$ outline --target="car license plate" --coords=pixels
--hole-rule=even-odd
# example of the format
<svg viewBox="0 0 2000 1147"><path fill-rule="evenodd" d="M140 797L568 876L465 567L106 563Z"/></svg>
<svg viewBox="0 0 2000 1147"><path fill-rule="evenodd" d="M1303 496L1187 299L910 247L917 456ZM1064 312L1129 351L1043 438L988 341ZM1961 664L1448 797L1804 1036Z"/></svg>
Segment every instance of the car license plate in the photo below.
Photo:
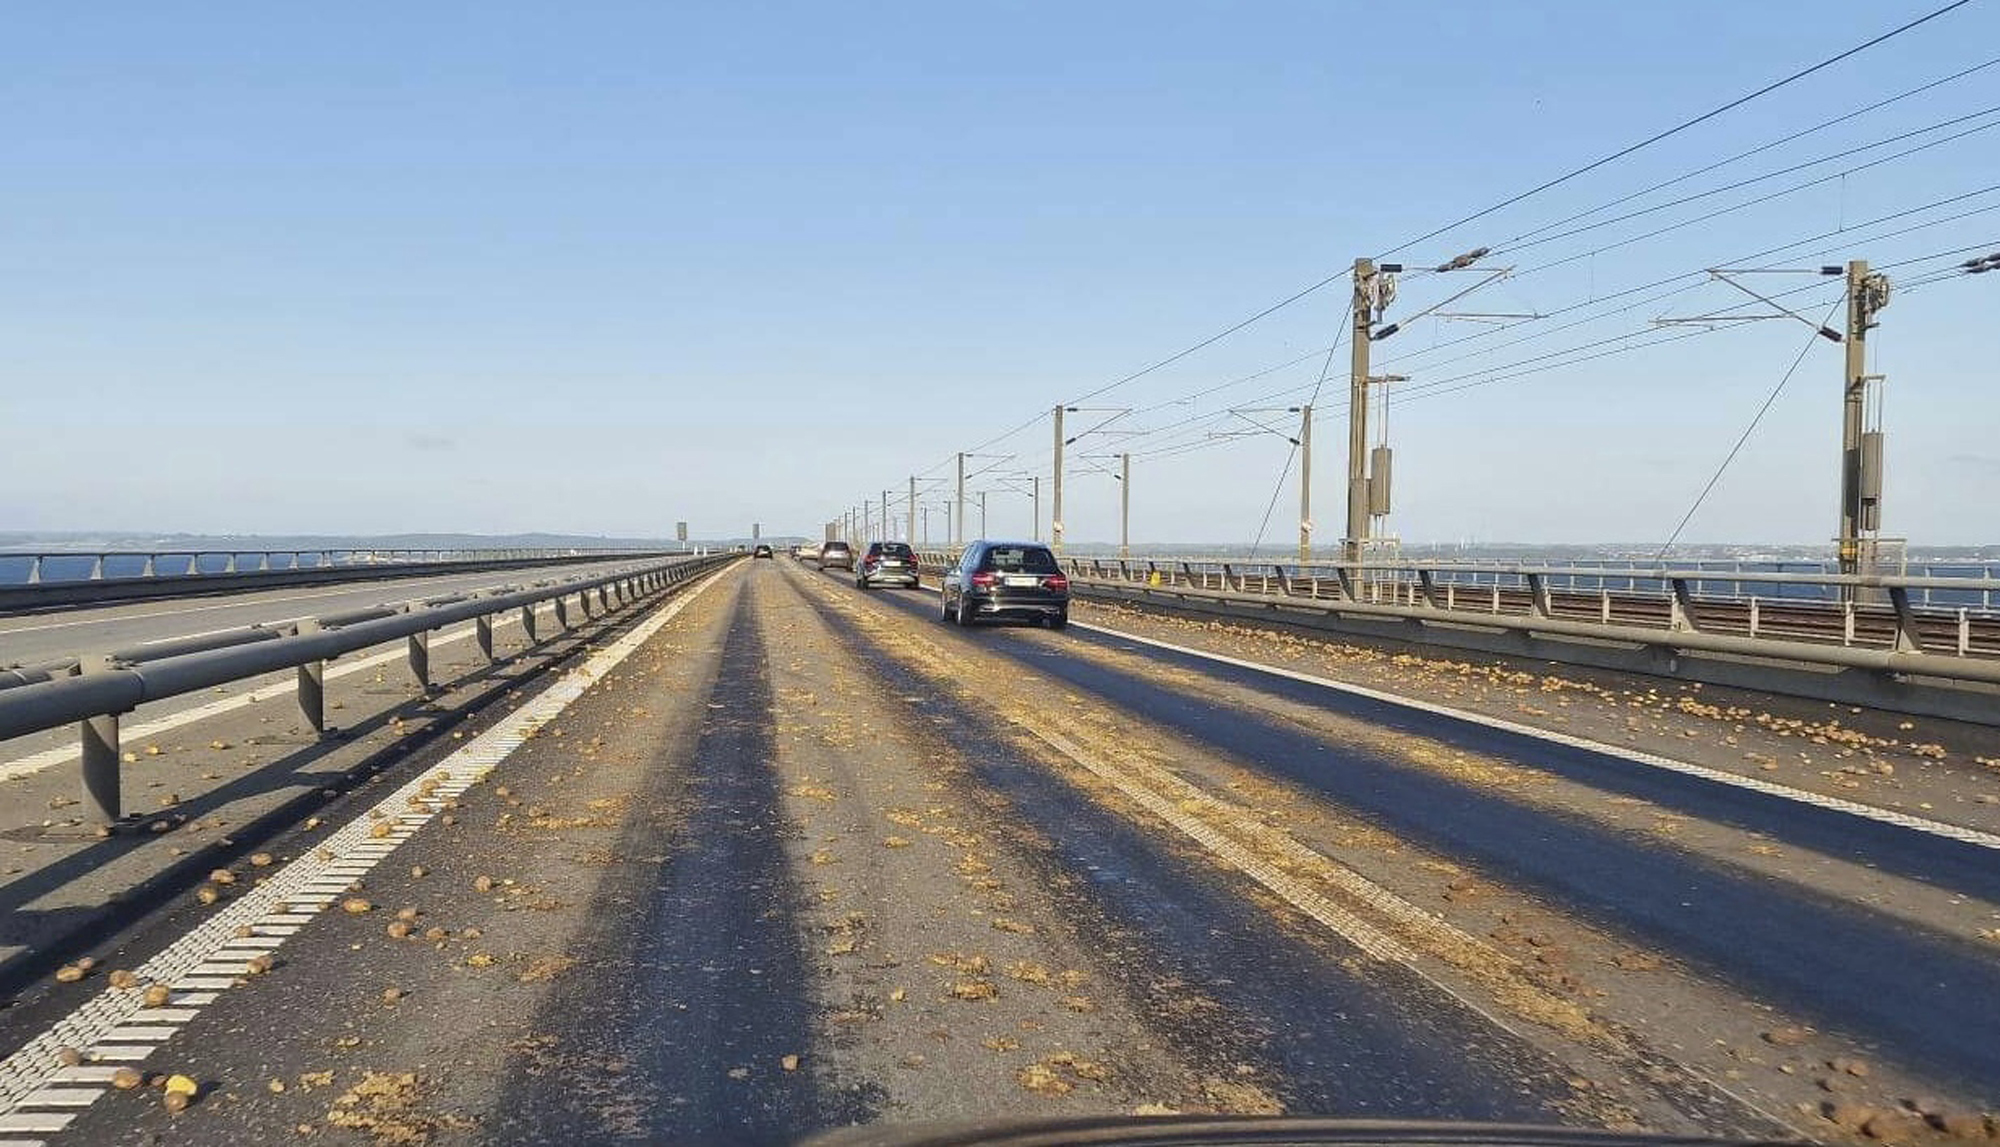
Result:
<svg viewBox="0 0 2000 1147"><path fill-rule="evenodd" d="M881 563L884 568L902 568L904 563L899 559L887 559Z"/></svg>
<svg viewBox="0 0 2000 1147"><path fill-rule="evenodd" d="M1040 579L1032 575L1008 575L1004 580L1004 584L1011 587L1033 587L1039 584Z"/></svg>

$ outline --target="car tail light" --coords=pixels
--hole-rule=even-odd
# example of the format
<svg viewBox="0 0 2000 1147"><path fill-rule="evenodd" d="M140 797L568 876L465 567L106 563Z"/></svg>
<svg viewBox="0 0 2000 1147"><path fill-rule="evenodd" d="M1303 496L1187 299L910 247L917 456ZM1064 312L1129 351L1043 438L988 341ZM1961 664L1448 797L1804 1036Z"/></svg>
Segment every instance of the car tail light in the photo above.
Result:
<svg viewBox="0 0 2000 1147"><path fill-rule="evenodd" d="M1055 574L1044 578L1042 585L1049 590L1059 592L1068 592L1069 582L1066 576L1061 574Z"/></svg>
<svg viewBox="0 0 2000 1147"><path fill-rule="evenodd" d="M972 575L970 584L981 587L991 587L997 584L998 576L990 571L982 571Z"/></svg>

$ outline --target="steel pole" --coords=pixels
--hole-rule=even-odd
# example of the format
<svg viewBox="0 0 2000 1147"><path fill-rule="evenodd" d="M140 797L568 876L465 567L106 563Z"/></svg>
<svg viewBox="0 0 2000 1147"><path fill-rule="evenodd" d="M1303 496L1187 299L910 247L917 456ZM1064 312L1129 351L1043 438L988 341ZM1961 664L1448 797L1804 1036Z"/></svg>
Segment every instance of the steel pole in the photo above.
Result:
<svg viewBox="0 0 2000 1147"><path fill-rule="evenodd" d="M1367 284L1376 274L1374 261L1360 257L1354 262L1351 344L1350 430L1348 456L1348 498L1344 560L1360 563L1369 527L1366 470L1368 399L1367 389L1370 366L1370 338L1373 314Z"/></svg>
<svg viewBox="0 0 2000 1147"><path fill-rule="evenodd" d="M1041 530L1039 474L1031 475L1032 521L1032 540L1038 541L1042 540Z"/></svg>
<svg viewBox="0 0 2000 1147"><path fill-rule="evenodd" d="M1311 535L1313 527L1311 505L1311 474L1313 407L1309 404L1301 406L1300 455L1300 494L1299 561L1303 564L1312 561Z"/></svg>
<svg viewBox="0 0 2000 1147"><path fill-rule="evenodd" d="M906 531L907 540L914 546L918 537L917 528L918 509L917 504L917 479L913 475L909 480L909 488Z"/></svg>
<svg viewBox="0 0 2000 1147"><path fill-rule="evenodd" d="M1854 259L1847 264L1847 326L1845 339L1840 504L1838 544L1838 573L1850 575L1860 573L1860 538L1864 524L1862 520L1862 463L1866 383L1867 286L1868 262ZM1851 587L1842 587L1843 601L1853 598Z"/></svg>
<svg viewBox="0 0 2000 1147"><path fill-rule="evenodd" d="M1056 405L1053 414L1054 437L1053 466L1052 508L1050 523L1052 548L1057 555L1062 554L1064 538L1063 506L1064 428L1064 406Z"/></svg>
<svg viewBox="0 0 2000 1147"><path fill-rule="evenodd" d="M1121 524L1119 555L1121 562L1130 558L1129 544L1129 525L1131 456L1129 452L1121 454Z"/></svg>
<svg viewBox="0 0 2000 1147"><path fill-rule="evenodd" d="M956 500L956 509L953 519L954 534L953 535L954 545L962 548L964 542L965 492L965 453L960 451L957 455Z"/></svg>

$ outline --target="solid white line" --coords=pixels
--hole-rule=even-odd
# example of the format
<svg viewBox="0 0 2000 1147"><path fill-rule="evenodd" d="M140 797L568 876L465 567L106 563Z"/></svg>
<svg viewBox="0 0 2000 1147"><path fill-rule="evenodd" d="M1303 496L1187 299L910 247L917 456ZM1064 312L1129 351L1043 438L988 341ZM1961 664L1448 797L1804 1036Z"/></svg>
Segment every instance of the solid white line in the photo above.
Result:
<svg viewBox="0 0 2000 1147"><path fill-rule="evenodd" d="M1604 755L1720 784L2000 852L2000 835L1895 811L1625 747L1610 744L1271 665L1180 645L1103 626L1072 620L1074 628L1201 659L1242 668L1376 701Z"/></svg>
<svg viewBox="0 0 2000 1147"><path fill-rule="evenodd" d="M367 835L378 817L403 811L435 778L447 773L455 780L479 780L525 740L525 735L551 721L733 569L726 567L689 587L521 707L324 838L321 849L292 861L205 919L135 969L142 982L160 982L191 988L226 990L251 970L236 929L269 917L280 903L302 921L334 899L299 896L334 863L352 864L358 853L379 860L390 851ZM146 1019L189 1021L200 1011L196 1004L170 1009L145 1009L141 990L105 988L0 1062L0 1130L59 1131L68 1116L18 1111L25 1098L46 1087L62 1067L55 1053L62 1046L83 1047L102 1060L138 1061L147 1056L142 1044L168 1041L181 1028L142 1025ZM316 901L320 908L300 908L300 901ZM425 819L437 814L434 808L420 815ZM63 1120L45 1125L36 1120Z"/></svg>
<svg viewBox="0 0 2000 1147"><path fill-rule="evenodd" d="M1246 669L1388 704L1637 763L1716 783L1993 850L2000 850L2000 835L1915 816L1637 750L1513 722L1507 720L1270 665L1179 645L1102 626L1072 621L1075 628L1210 661Z"/></svg>

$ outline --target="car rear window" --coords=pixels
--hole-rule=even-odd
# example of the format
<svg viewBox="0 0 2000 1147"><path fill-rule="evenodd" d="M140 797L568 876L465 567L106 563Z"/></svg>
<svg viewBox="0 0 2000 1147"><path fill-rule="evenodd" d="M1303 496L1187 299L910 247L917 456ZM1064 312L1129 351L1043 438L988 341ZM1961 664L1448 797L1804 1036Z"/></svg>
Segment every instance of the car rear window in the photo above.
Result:
<svg viewBox="0 0 2000 1147"><path fill-rule="evenodd" d="M877 553L882 555L906 558L912 556L911 547L904 543L895 542L893 543L880 543L873 547Z"/></svg>
<svg viewBox="0 0 2000 1147"><path fill-rule="evenodd" d="M1022 572L1040 574L1052 574L1060 572L1059 566L1051 551L1046 548L1033 546L1021 547L996 546L988 550L982 563L981 569L1005 572Z"/></svg>

